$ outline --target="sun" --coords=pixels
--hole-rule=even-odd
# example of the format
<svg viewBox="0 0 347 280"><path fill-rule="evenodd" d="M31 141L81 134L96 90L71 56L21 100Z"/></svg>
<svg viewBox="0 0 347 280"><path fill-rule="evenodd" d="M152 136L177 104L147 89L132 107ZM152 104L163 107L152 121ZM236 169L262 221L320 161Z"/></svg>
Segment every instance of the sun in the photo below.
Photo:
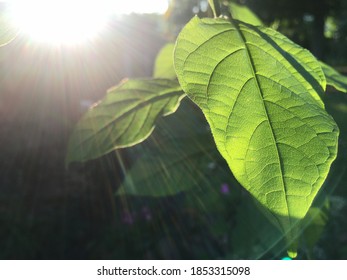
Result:
<svg viewBox="0 0 347 280"><path fill-rule="evenodd" d="M72 44L81 42L89 39L96 35L106 24L109 14L106 5L97 4L103 1L76 1L70 0L46 1L11 1L10 8L10 16L14 24L24 33L28 35L33 39L37 41L46 42L56 44Z"/></svg>
<svg viewBox="0 0 347 280"><path fill-rule="evenodd" d="M168 4L168 0L153 0L149 1L139 0L107 0L42 0L26 1L14 0L10 2L10 16L16 27L35 41L44 42L52 44L77 44L93 38L101 32L106 25L111 15L135 12L146 13L155 12L159 13L164 12Z"/></svg>

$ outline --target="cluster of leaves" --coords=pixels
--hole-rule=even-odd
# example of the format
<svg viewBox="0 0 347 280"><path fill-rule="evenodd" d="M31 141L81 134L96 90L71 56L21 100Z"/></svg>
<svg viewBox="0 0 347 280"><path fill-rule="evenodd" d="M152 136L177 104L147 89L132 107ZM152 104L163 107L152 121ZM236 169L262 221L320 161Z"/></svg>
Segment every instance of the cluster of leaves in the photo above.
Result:
<svg viewBox="0 0 347 280"><path fill-rule="evenodd" d="M178 37L175 45L169 44L159 53L155 66L154 77L150 79L125 80L119 85L109 90L104 99L90 109L77 124L70 140L67 156L67 164L76 161L84 161L97 158L119 148L131 147L148 139L149 146L132 150L137 160L127 175L118 193L135 195L168 196L210 181L206 166L220 159L218 153L224 158L238 182L252 195L266 215L286 236L290 256L296 257L296 240L305 216L328 174L331 164L336 157L339 130L334 120L326 111L321 99L327 84L347 93L347 79L329 66L317 60L312 54L273 29L262 26L260 21L249 9L232 3L230 7L231 17L221 17L216 1L210 1L216 18L193 18L184 28ZM213 136L200 120L194 119L195 105L188 101L182 102L184 107L166 122L164 117L175 113L185 95L189 97L203 112ZM172 53L174 53L174 67L172 61ZM155 134L151 134L156 126Z"/></svg>

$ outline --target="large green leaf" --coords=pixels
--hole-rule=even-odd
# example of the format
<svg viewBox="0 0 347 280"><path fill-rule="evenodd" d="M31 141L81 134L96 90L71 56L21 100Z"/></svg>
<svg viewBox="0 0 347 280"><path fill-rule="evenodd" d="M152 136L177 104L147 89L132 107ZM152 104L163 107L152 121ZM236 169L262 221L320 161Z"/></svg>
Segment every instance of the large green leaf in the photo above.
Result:
<svg viewBox="0 0 347 280"><path fill-rule="evenodd" d="M75 161L84 161L97 158L115 149L119 148L132 146L145 140L152 132L155 126L157 119L175 112L179 105L180 101L185 95L176 81L161 79L140 79L136 80L127 80L123 82L118 86L110 89L104 99L88 111L77 124L71 136L68 148L67 159L67 163Z"/></svg>
<svg viewBox="0 0 347 280"><path fill-rule="evenodd" d="M326 77L327 83L328 85L332 86L338 90L343 92L347 93L347 76L345 76L341 74L333 68L330 66L322 62L320 62L322 69Z"/></svg>
<svg viewBox="0 0 347 280"><path fill-rule="evenodd" d="M117 194L151 196L155 197L173 195L193 188L197 190L201 188L205 189L209 186L216 185L217 179L221 183L227 173L227 169L217 169L218 164L215 162L221 158L213 141L211 133L207 128L207 124L205 119L201 112L197 111L196 106L190 100L186 100L186 102L182 102L178 111L167 118L158 121L157 128L153 133L146 141L127 150L128 157L136 159L130 169L126 172L125 178ZM215 178L216 172L219 174L219 178Z"/></svg>
<svg viewBox="0 0 347 280"><path fill-rule="evenodd" d="M319 97L325 87L325 80L320 65L310 53L296 45L282 35L268 28L256 27L237 21L230 22L224 19L200 19L196 17L189 22L179 35L175 51L175 67L180 84L189 97L198 104L203 111L210 125L218 150L228 163L231 170L239 182L269 211L271 219L286 235L288 242L294 241L298 230L297 226L306 213L329 172L330 165L335 158L337 150L338 128L333 119L327 113Z"/></svg>
<svg viewBox="0 0 347 280"><path fill-rule="evenodd" d="M154 71L153 76L154 78L158 78L175 79L176 77L176 73L174 69L173 62L173 58L174 44L172 43L168 43L162 48L157 56L154 67Z"/></svg>
<svg viewBox="0 0 347 280"><path fill-rule="evenodd" d="M262 21L257 17L258 16L251 11L248 7L244 5L240 5L235 3L230 3L230 12L233 18L233 19L240 20L247 23L257 26L263 25Z"/></svg>

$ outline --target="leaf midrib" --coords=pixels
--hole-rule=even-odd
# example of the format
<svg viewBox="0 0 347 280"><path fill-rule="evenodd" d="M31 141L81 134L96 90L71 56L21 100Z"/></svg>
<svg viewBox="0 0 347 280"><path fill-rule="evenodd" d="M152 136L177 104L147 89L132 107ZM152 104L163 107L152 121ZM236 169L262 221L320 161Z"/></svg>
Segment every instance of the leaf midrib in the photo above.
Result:
<svg viewBox="0 0 347 280"><path fill-rule="evenodd" d="M279 170L280 170L282 186L284 191L284 199L286 206L288 217L288 221L291 226L291 222L289 209L287 201L286 196L287 191L285 183L283 179L283 164L280 157L279 150L275 137L275 136L272 125L271 124L268 112L264 102L261 102L265 113L266 114L267 122L269 126L271 132L271 136L277 153L276 153L279 165ZM243 42L245 51L246 51L246 55L249 62L250 68L251 71L256 83L257 89L258 87L258 92L262 101L264 100L261 89L260 83L256 74L255 69L255 65L247 46L246 40L239 27L239 25L231 20L232 24L234 25L237 32L241 41ZM279 224L282 226L280 222Z"/></svg>
<svg viewBox="0 0 347 280"><path fill-rule="evenodd" d="M184 93L180 90L174 90L176 91L171 91L164 93L160 95L157 95L153 97L149 97L148 99L144 99L142 102L138 103L128 110L126 111L118 117L116 118L112 118L112 120L103 126L81 142L80 141L79 146L84 144L86 142L93 138L96 133L98 134L110 126L117 120L118 121L123 119L134 112L146 106L150 103L154 103L148 101L155 101L153 102L157 102L157 100L173 97L173 96L182 94ZM166 103L162 108L161 112L165 106L169 103ZM123 133L119 135L121 136L125 133Z"/></svg>

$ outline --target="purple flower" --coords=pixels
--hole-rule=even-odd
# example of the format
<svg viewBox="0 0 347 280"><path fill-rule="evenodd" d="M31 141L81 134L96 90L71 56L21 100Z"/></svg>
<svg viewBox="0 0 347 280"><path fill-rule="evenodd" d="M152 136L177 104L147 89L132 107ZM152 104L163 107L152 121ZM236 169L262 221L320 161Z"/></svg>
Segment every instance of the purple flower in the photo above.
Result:
<svg viewBox="0 0 347 280"><path fill-rule="evenodd" d="M227 183L223 183L221 186L220 191L221 193L226 195L230 193L229 185Z"/></svg>
<svg viewBox="0 0 347 280"><path fill-rule="evenodd" d="M123 213L122 211L121 217L122 223L129 225L130 225L134 224L134 220L133 216L130 212L126 211L124 211Z"/></svg>

